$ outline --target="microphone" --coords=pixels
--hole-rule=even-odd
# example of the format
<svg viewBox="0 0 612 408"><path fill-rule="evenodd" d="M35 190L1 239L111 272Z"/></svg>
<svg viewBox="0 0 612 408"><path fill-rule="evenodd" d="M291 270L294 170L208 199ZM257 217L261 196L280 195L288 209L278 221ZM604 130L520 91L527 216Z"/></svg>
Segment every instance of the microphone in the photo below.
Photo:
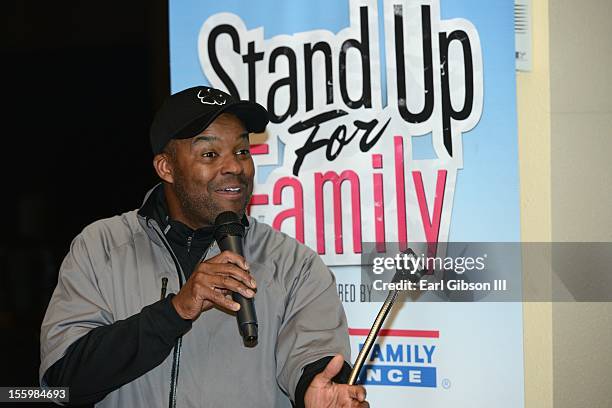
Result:
<svg viewBox="0 0 612 408"><path fill-rule="evenodd" d="M243 252L242 239L244 236L244 226L241 222L237 214L231 211L226 211L221 213L216 217L215 222L214 236L221 251L230 251L238 254L244 256ZM257 344L258 336L258 324L255 309L252 298L246 298L237 292L232 292L232 299L241 305L237 313L237 320L240 334L243 338L244 345L251 348Z"/></svg>
<svg viewBox="0 0 612 408"><path fill-rule="evenodd" d="M392 308L397 297L399 290L395 289L389 292L386 299L378 313L362 347L357 357L354 365L351 371L347 384L354 385L357 383L360 372L378 336L380 330L385 320ZM427 270L413 270L409 271L405 269L397 269L392 279L392 283L397 283L403 280L408 280L414 283L419 282L427 274ZM417 258L413 250L409 248L403 253L415 258Z"/></svg>

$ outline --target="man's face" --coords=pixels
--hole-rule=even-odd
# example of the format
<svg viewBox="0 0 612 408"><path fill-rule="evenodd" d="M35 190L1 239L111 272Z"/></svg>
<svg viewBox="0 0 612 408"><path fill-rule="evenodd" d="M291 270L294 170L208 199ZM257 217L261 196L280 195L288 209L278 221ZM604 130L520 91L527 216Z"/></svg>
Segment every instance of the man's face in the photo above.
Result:
<svg viewBox="0 0 612 408"><path fill-rule="evenodd" d="M235 115L223 113L203 131L191 139L174 140L174 153L171 160L173 169L173 182L170 186L178 198L183 215L192 226L212 225L217 215L224 211L234 211L242 218L253 191L254 164L251 156L248 135L241 121Z"/></svg>

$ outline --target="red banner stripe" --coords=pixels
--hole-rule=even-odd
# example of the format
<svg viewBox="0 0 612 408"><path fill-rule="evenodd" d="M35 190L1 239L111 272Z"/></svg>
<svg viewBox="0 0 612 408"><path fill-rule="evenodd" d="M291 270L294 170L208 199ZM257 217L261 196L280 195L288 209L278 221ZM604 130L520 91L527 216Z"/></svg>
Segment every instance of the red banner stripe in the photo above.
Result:
<svg viewBox="0 0 612 408"><path fill-rule="evenodd" d="M252 144L250 147L250 153L253 155L257 155L268 154L269 152L269 148L268 144Z"/></svg>
<svg viewBox="0 0 612 408"><path fill-rule="evenodd" d="M249 205L267 205L269 201L269 198L267 194L253 194L250 200Z"/></svg>

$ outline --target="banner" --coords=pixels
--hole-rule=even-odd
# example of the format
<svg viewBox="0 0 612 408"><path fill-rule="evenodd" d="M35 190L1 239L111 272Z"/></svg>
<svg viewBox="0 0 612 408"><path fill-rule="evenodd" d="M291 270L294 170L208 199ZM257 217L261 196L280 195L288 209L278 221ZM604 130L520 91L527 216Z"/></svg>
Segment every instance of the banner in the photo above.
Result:
<svg viewBox="0 0 612 408"><path fill-rule="evenodd" d="M371 286L361 281L360 268L366 248L403 250L415 243L425 243L439 255L445 242L510 242L519 240L518 162L515 105L513 2L480 0L460 1L417 0L263 1L259 2L171 0L170 5L170 44L172 93L194 85L208 84L265 106L272 119L265 133L252 136L252 152L256 166L255 190L249 209L251 215L290 235L314 249L337 275L338 291L348 314L354 359L381 304L371 297ZM409 403L430 406L523 407L522 307L520 303L453 302L437 303L417 301L398 304L361 376L373 406L403 406Z"/></svg>

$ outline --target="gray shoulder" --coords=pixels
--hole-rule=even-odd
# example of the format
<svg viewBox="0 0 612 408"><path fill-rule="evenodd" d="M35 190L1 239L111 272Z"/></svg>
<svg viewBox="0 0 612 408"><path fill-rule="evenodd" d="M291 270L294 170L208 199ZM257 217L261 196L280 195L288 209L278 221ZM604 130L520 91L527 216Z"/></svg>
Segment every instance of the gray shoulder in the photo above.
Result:
<svg viewBox="0 0 612 408"><path fill-rule="evenodd" d="M310 248L284 233L276 230L268 225L249 218L250 226L245 244L248 249L245 254L248 262L263 264L266 272L276 274L273 279L284 283L288 295L292 293L298 288L301 292L301 296L309 296L313 298L335 284L335 278L333 273L318 254Z"/></svg>
<svg viewBox="0 0 612 408"><path fill-rule="evenodd" d="M112 251L116 248L133 242L135 234L144 233L137 219L137 210L133 210L122 214L107 218L98 220L86 226L75 239L75 241L81 241L82 245L90 252L94 252L99 255L104 254L107 258Z"/></svg>
<svg viewBox="0 0 612 408"><path fill-rule="evenodd" d="M316 261L320 258L317 253L307 246L301 243L294 238L280 231L276 230L269 225L258 221L252 217L248 217L250 228L247 233L247 241L252 253L260 254L269 260L281 258L290 258L295 261L304 262L311 262Z"/></svg>

